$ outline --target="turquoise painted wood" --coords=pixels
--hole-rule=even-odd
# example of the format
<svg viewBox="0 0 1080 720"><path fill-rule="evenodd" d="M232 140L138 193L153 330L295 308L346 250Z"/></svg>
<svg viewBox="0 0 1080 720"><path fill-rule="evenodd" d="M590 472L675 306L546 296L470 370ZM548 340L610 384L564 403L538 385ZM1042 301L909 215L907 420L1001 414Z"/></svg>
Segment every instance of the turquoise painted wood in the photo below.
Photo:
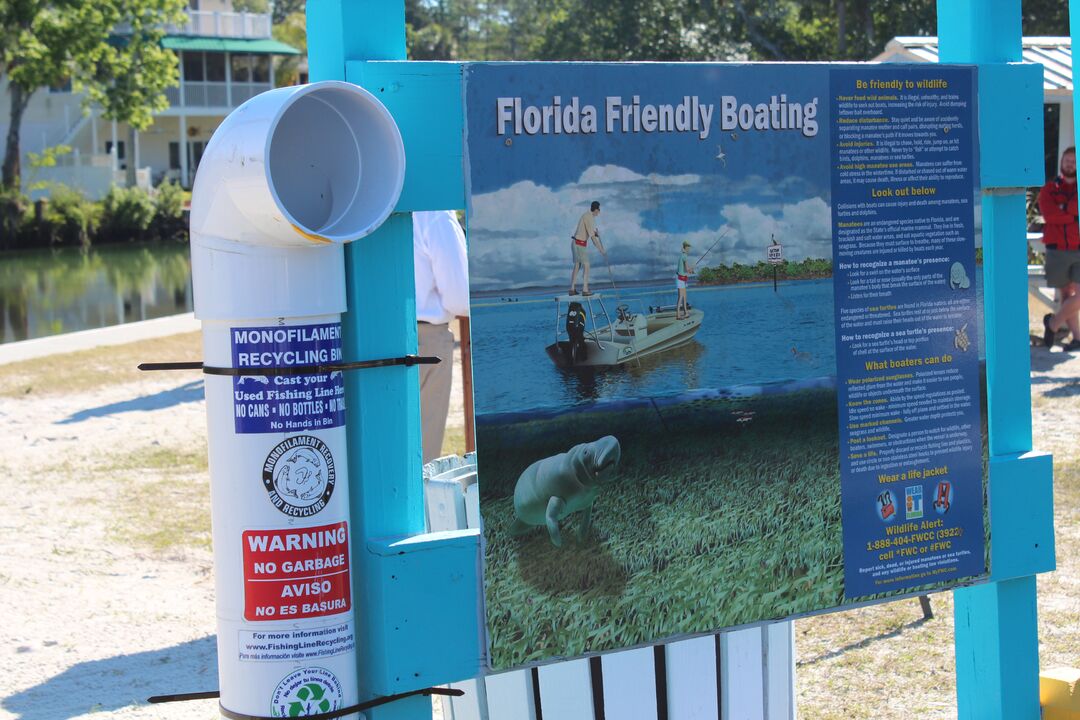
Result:
<svg viewBox="0 0 1080 720"><path fill-rule="evenodd" d="M990 452L992 456L1025 452L1032 449L1030 387L1030 361L1027 301L1026 199L1022 187L1003 194L984 194L982 198L984 301L987 362L987 384L990 431ZM1040 141L1036 157L1041 159L1043 155ZM994 122L988 113L983 124ZM1041 139L1042 125L1040 120L1039 133ZM1037 101L1041 107L1041 92ZM991 503L995 499L991 489ZM994 145L983 144L984 149Z"/></svg>
<svg viewBox="0 0 1080 720"><path fill-rule="evenodd" d="M1049 453L1031 452L1025 454L994 456L990 462L990 473L992 480L991 517L992 539L991 579L995 581L1012 580L1036 573L1053 571L1056 567L1052 495L1052 457Z"/></svg>
<svg viewBox="0 0 1080 720"><path fill-rule="evenodd" d="M306 6L309 76L312 81L336 79L345 80L345 63L351 60L406 60L406 48L404 3L400 0L314 0Z"/></svg>
<svg viewBox="0 0 1080 720"><path fill-rule="evenodd" d="M367 542L367 550L378 566L378 574L367 578L373 584L366 593L369 602L365 609L368 622L381 628L381 632L372 635L371 661L366 670L367 681L378 695L391 695L478 676L482 672L480 606L478 571L481 560L479 552L479 530L457 530L424 534L402 539L374 539Z"/></svg>
<svg viewBox="0 0 1080 720"><path fill-rule="evenodd" d="M1021 0L938 0L937 9L940 61L944 63L1004 63L1021 61Z"/></svg>
<svg viewBox="0 0 1080 720"><path fill-rule="evenodd" d="M979 63L978 84L980 127L980 146L987 150L980 159L980 185L985 188L1038 186L1045 182L1043 159L1043 73L1041 65ZM1016 243L1016 249L1024 250L1024 243Z"/></svg>
<svg viewBox="0 0 1080 720"><path fill-rule="evenodd" d="M354 608L357 628L358 684L362 700L476 675L479 652L479 542L477 533L425 534L421 461L418 368L390 367L346 374ZM395 214L373 234L346 247L346 291L349 310L343 318L343 350L350 359L393 357L417 352L417 341L413 279L411 214ZM403 60L405 56L404 4L399 0L318 0L307 7L309 58L312 80L345 79L347 63L361 60ZM421 696L391 703L364 713L369 720L429 720L432 715L431 699ZM462 647L449 653L432 644L431 628L456 625L449 636ZM432 586L446 591L440 604L422 603Z"/></svg>
<svg viewBox="0 0 1080 720"><path fill-rule="evenodd" d="M355 62L347 63L346 78L375 94L393 115L402 134L406 155L407 170L404 187L396 209L400 212L408 211L464 208L466 203L464 168L464 114L461 64L444 62ZM433 113L437 115L437 122L432 121Z"/></svg>
<svg viewBox="0 0 1080 720"><path fill-rule="evenodd" d="M956 591L954 607L958 717L962 720L1038 720L1041 716L1038 698L1038 648L1035 576L1028 576L1002 582L995 582Z"/></svg>
<svg viewBox="0 0 1080 720"><path fill-rule="evenodd" d="M1041 91L1035 100L1030 72L1005 64L1021 60L1020 0L938 0L938 19L942 62L979 64L980 95L980 174L984 192L982 205L991 465L989 494L993 521L991 558L994 583L955 590L955 633L958 715L965 720L1037 720L1041 715L1038 696L1038 647L1035 573L1052 568L1052 543L1047 561L1047 537L1052 538L1052 477L1048 455L1019 455L1031 450L1030 363L1027 336L1024 197L1021 186L1042 183L1033 168L1041 161ZM1025 533L1020 515L1044 525Z"/></svg>

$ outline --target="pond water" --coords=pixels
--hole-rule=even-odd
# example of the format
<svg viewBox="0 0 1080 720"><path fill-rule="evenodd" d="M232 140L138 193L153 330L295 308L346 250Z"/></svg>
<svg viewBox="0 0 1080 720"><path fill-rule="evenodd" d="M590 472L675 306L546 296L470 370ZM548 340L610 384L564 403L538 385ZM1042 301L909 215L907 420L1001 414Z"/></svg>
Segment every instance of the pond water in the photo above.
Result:
<svg viewBox="0 0 1080 720"><path fill-rule="evenodd" d="M191 266L187 243L159 243L139 245L105 246L84 251L77 248L0 252L0 342L5 343L173 315L192 311Z"/></svg>

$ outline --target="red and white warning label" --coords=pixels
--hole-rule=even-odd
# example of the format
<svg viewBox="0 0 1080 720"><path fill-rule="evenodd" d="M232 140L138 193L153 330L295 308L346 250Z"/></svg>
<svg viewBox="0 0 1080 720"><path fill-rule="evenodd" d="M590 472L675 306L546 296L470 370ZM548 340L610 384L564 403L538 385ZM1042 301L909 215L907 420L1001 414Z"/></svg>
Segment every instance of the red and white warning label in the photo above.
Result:
<svg viewBox="0 0 1080 720"><path fill-rule="evenodd" d="M347 612L351 607L347 522L301 529L251 530L243 532L245 607L244 616L247 621L261 621L318 617Z"/></svg>

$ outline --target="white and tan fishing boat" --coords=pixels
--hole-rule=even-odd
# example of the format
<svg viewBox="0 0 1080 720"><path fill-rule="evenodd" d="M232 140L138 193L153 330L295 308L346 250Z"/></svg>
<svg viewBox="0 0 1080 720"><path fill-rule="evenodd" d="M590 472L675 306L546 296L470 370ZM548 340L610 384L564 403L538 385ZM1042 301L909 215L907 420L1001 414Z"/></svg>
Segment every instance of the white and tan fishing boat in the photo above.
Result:
<svg viewBox="0 0 1080 720"><path fill-rule="evenodd" d="M546 347L546 352L555 364L562 367L614 366L627 364L689 343L701 326L704 312L691 306L686 317L677 320L674 306L641 308L639 312L632 312L628 304L620 303L616 306L614 317L609 316L602 294L587 295L561 295L556 297L555 342Z"/></svg>

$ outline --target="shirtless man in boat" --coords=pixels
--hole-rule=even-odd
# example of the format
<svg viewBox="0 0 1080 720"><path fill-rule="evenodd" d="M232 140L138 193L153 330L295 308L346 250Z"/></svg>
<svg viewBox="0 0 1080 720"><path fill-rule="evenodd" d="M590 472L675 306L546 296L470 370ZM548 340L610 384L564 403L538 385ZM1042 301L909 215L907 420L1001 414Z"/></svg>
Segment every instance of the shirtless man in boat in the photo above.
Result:
<svg viewBox="0 0 1080 720"><path fill-rule="evenodd" d="M573 267L569 295L577 295L576 280L579 267L583 267L583 277L582 296L593 295L589 289L589 274L590 266L587 249L588 242L591 238L602 255L606 256L606 251L600 239L600 234L596 224L596 218L600 213L600 205L599 201L593 201L589 210L582 215L572 236L572 246Z"/></svg>

